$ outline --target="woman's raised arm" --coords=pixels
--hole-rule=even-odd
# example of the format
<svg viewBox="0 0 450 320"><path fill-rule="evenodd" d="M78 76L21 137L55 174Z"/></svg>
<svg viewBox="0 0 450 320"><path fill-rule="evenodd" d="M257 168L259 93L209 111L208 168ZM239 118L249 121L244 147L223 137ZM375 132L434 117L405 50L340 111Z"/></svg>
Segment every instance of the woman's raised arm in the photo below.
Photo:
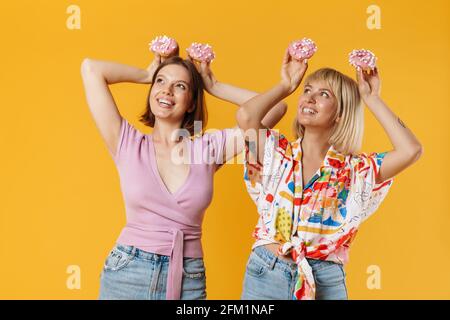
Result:
<svg viewBox="0 0 450 320"><path fill-rule="evenodd" d="M206 91L217 98L239 106L258 95L258 93L226 83L217 81L211 70L209 62L202 62L198 64L193 61L196 65L202 77ZM227 142L227 150L233 150L233 152L225 154L225 162L242 152L244 145L244 139L241 129L237 125L228 137ZM262 120L264 127L273 128L282 118L287 110L286 102L280 101L273 105ZM237 141L238 143L235 148L232 144Z"/></svg>
<svg viewBox="0 0 450 320"><path fill-rule="evenodd" d="M161 62L161 57L155 53L155 58L146 70L114 62L96 60L87 58L82 61L81 68L81 73L88 105L96 125L108 148L112 154L115 154L119 136L121 122L122 118L110 91L108 85L121 82L126 82L146 84L150 84L153 74L157 67Z"/></svg>
<svg viewBox="0 0 450 320"><path fill-rule="evenodd" d="M238 126L245 131L254 129L257 137L257 159L261 162L263 158L264 147L265 143L265 135L261 135L257 134L258 130L261 129L266 128L264 121L270 110L283 99L295 91L300 84L306 71L308 66L306 60L297 60L292 58L289 54L288 50L286 50L282 65L281 76L281 82L269 90L261 94L257 95L243 103L237 112L237 118Z"/></svg>
<svg viewBox="0 0 450 320"><path fill-rule="evenodd" d="M393 177L412 164L419 159L423 151L422 146L411 130L406 127L399 117L396 116L380 97L380 79L377 68L369 72L357 70L357 75L359 90L363 101L383 127L395 149L386 154L375 182L379 183Z"/></svg>

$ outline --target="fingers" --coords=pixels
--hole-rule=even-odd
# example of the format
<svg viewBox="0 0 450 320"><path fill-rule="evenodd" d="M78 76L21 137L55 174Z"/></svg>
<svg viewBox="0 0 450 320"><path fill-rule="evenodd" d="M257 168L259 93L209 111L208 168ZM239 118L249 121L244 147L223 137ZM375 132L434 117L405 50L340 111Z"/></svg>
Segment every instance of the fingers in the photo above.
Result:
<svg viewBox="0 0 450 320"><path fill-rule="evenodd" d="M209 63L205 62L207 61L202 61L200 65L201 72L207 74L208 69L209 67Z"/></svg>
<svg viewBox="0 0 450 320"><path fill-rule="evenodd" d="M376 77L380 77L379 76L378 68L376 66L373 71L373 75Z"/></svg>
<svg viewBox="0 0 450 320"><path fill-rule="evenodd" d="M306 69L308 65L308 59L299 59L293 58L291 57L290 63L294 65L297 68L301 68L298 70L306 70Z"/></svg>
<svg viewBox="0 0 450 320"><path fill-rule="evenodd" d="M367 81L368 81L374 78L378 78L379 76L378 69L376 68L367 70L363 70L359 67L358 66L357 71L361 76L361 78Z"/></svg>
<svg viewBox="0 0 450 320"><path fill-rule="evenodd" d="M301 72L305 73L308 68L308 59L306 58L307 59L302 59L301 62Z"/></svg>
<svg viewBox="0 0 450 320"><path fill-rule="evenodd" d="M188 55L186 59L196 66L197 68L197 66L194 60L191 56Z"/></svg>
<svg viewBox="0 0 450 320"><path fill-rule="evenodd" d="M186 59L190 61L196 68L199 73L202 73L202 69L200 64L199 66L199 63L190 56L188 55Z"/></svg>
<svg viewBox="0 0 450 320"><path fill-rule="evenodd" d="M359 67L357 67L356 70L356 77L358 81L359 82L361 83L365 81L363 76L363 72L361 68Z"/></svg>
<svg viewBox="0 0 450 320"><path fill-rule="evenodd" d="M283 64L288 64L290 61L291 57L289 53L289 51L290 50L286 49L283 59L283 63L282 61Z"/></svg>
<svg viewBox="0 0 450 320"><path fill-rule="evenodd" d="M155 61L159 64L158 65L162 62L162 58L160 54L155 52L154 57Z"/></svg>

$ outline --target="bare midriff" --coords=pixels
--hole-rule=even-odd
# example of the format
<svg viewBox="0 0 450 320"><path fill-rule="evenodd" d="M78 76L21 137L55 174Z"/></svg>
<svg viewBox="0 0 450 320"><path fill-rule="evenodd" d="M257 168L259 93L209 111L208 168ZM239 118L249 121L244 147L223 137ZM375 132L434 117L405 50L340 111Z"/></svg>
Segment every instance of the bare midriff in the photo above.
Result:
<svg viewBox="0 0 450 320"><path fill-rule="evenodd" d="M281 255L278 253L278 249L280 246L281 245L276 243L272 243L270 244L264 245L265 248L273 253L274 255L283 260L290 263L294 263L294 261L290 255L286 256Z"/></svg>

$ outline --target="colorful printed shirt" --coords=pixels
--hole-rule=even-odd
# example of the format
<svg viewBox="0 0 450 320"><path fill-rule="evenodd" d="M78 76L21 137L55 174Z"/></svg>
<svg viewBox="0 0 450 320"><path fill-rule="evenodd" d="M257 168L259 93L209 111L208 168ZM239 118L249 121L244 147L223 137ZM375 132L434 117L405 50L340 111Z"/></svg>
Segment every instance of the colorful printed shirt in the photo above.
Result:
<svg viewBox="0 0 450 320"><path fill-rule="evenodd" d="M306 258L324 260L345 264L348 260L349 248L361 223L369 217L378 207L385 197L393 181L390 179L378 184L375 181L383 160L385 153L377 153L353 155L343 155L330 146L321 166L308 183L303 186L301 161L302 157L301 138L291 143L275 130L267 130L267 137L262 165L253 161L247 145L246 150L244 179L250 196L257 206L259 219L253 235L257 239L252 248L271 243L280 243L279 253L283 255L290 254L298 266L298 278L293 299L314 299L315 287L312 270Z"/></svg>

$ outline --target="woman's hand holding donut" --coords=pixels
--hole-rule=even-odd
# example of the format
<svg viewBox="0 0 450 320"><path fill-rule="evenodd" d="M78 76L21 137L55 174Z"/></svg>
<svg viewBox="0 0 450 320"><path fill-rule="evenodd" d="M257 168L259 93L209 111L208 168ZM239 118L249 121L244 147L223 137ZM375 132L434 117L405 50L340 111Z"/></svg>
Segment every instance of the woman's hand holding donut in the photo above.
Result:
<svg viewBox="0 0 450 320"><path fill-rule="evenodd" d="M372 70L364 70L361 68L357 68L357 74L356 79L357 77L358 86L361 97L366 104L368 104L368 101L376 98L380 98L381 86L381 81L378 72L377 67Z"/></svg>
<svg viewBox="0 0 450 320"><path fill-rule="evenodd" d="M281 83L288 93L289 94L293 93L298 87L300 84L308 67L307 59L303 59L299 60L293 58L289 53L288 49L287 49L283 60L281 72Z"/></svg>
<svg viewBox="0 0 450 320"><path fill-rule="evenodd" d="M210 67L210 62L205 61L199 62L194 61L189 55L188 58L196 67L202 78L204 85L206 91L210 94L215 95L215 89L217 85L218 82L215 77Z"/></svg>
<svg viewBox="0 0 450 320"><path fill-rule="evenodd" d="M169 58L179 55L179 48L177 42L173 39L166 36L159 36L152 40L150 44L150 49L154 54L154 59L146 69L148 74L147 76L146 83L151 83L154 74L159 65L163 62Z"/></svg>

